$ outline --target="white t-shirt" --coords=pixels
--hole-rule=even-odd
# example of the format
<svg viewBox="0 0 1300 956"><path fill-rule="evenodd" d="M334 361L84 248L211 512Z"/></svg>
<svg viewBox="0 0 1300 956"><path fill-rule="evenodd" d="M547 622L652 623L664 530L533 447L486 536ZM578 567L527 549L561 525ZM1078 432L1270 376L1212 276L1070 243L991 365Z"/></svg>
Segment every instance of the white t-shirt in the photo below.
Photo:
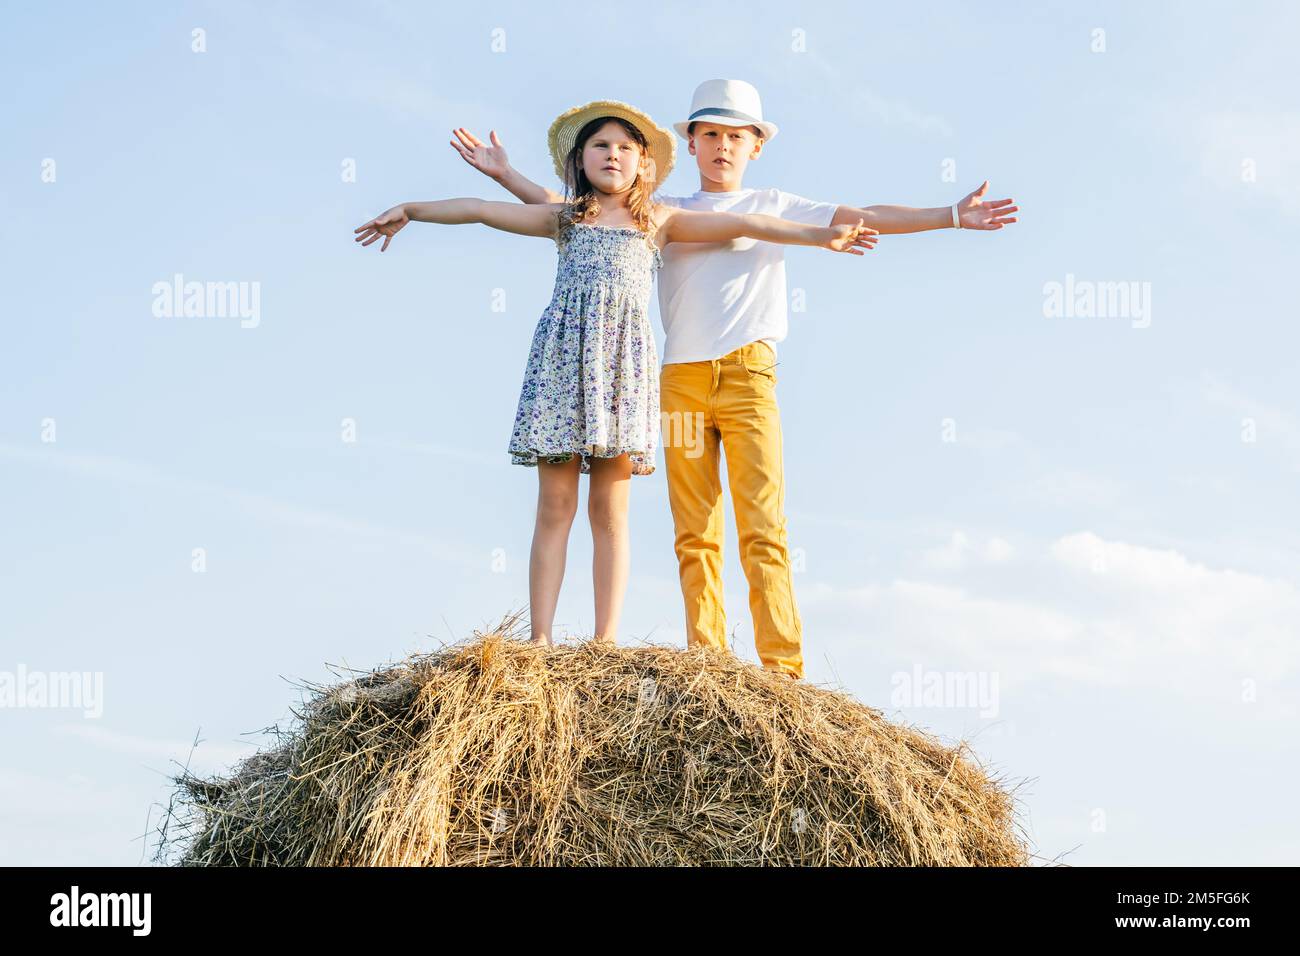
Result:
<svg viewBox="0 0 1300 956"><path fill-rule="evenodd" d="M745 238L719 243L672 242L662 249L663 264L657 275L659 307L666 337L661 364L717 359L753 341L764 339L773 347L787 335L787 292L783 244ZM688 197L657 196L658 202L689 210L763 214L819 226L830 225L838 204L818 202L776 189L749 189L727 192L697 192Z"/></svg>

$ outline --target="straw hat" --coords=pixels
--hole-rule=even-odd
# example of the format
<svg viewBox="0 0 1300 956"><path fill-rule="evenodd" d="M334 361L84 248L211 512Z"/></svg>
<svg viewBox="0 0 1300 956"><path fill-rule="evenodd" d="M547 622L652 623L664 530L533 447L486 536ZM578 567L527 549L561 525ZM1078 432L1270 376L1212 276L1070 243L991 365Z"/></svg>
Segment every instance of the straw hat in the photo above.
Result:
<svg viewBox="0 0 1300 956"><path fill-rule="evenodd" d="M617 117L632 123L645 137L649 146L649 154L655 165L653 188L657 188L667 177L675 162L676 143L671 133L658 125L645 113L625 103L602 99L566 111L553 122L548 133L548 145L552 155L556 172L561 180L565 179L564 161L575 142L578 133L589 121L602 117Z"/></svg>

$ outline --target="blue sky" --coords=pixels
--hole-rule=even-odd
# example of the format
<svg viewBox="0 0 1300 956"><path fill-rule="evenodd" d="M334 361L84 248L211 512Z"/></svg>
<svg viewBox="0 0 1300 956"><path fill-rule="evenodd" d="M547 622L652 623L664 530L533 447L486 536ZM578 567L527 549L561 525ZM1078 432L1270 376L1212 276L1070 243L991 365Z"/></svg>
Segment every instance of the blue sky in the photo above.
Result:
<svg viewBox="0 0 1300 956"><path fill-rule="evenodd" d="M0 672L92 672L103 679L101 716L59 706L11 706L1 711L0 862L117 864L141 862L176 760L215 771L263 743L256 730L289 717L298 681L330 679L329 665L367 668L463 637L525 603L536 472L508 464L506 447L529 341L554 279L553 246L476 227L409 226L385 253L355 247L351 229L400 200L507 195L465 165L447 144L452 126L499 130L518 168L553 185L544 131L563 109L599 97L634 102L665 125L685 116L696 83L724 75L753 81L781 131L745 180L836 203L950 205L983 180L1021 206L1020 223L999 232L888 236L862 259L797 248L787 255L790 285L807 298L780 350L788 515L809 677L953 741L965 738L991 771L1020 786L1024 821L1041 857L1088 864L1283 864L1300 855L1294 818L1300 459L1294 272L1300 211L1300 109L1292 59L1300 14L1284 3L1016 4L977 13L963 5L763 4L659 3L630 24L623 6L221 3L15 8L0 42L7 102L2 168L7 307L0 363ZM621 637L685 645L662 457L657 474L632 482L633 566ZM257 283L259 318L155 316L153 287L179 273L189 281ZM1131 281L1150 295L1148 315L1046 315L1046 286ZM576 521L557 627L575 641L591 628L590 533ZM756 659L730 509L726 601L737 654ZM904 693L916 673L995 685L994 706ZM667 192L695 190L690 161L673 171Z"/></svg>

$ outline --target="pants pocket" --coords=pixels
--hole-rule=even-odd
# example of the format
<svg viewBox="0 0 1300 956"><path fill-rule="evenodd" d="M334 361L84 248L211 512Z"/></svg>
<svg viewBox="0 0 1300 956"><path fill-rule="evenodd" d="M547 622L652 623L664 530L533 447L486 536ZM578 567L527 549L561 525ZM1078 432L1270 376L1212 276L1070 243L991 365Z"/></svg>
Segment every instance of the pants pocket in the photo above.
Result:
<svg viewBox="0 0 1300 956"><path fill-rule="evenodd" d="M745 345L741 355L743 364L751 381L757 381L775 385L778 380L775 372L776 358L774 351L766 342L759 340Z"/></svg>

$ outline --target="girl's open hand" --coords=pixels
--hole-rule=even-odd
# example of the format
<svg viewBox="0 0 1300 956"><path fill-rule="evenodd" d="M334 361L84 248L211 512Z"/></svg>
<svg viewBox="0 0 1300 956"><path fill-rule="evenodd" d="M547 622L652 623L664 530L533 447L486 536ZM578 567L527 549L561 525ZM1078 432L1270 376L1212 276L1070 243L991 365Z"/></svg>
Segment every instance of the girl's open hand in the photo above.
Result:
<svg viewBox="0 0 1300 956"><path fill-rule="evenodd" d="M828 239L823 245L832 251L845 252L856 255L863 255L863 249L874 249L878 235L878 230L864 225L860 218L856 225L840 225L827 227Z"/></svg>
<svg viewBox="0 0 1300 956"><path fill-rule="evenodd" d="M467 163L490 177L495 178L505 174L510 168L505 149L494 130L490 131L491 145L485 144L465 128L455 128L451 144Z"/></svg>
<svg viewBox="0 0 1300 956"><path fill-rule="evenodd" d="M391 208L379 216L356 228L354 232L359 234L354 240L366 246L374 242L382 235L385 239L380 251L385 251L393 236L411 221L402 205Z"/></svg>

